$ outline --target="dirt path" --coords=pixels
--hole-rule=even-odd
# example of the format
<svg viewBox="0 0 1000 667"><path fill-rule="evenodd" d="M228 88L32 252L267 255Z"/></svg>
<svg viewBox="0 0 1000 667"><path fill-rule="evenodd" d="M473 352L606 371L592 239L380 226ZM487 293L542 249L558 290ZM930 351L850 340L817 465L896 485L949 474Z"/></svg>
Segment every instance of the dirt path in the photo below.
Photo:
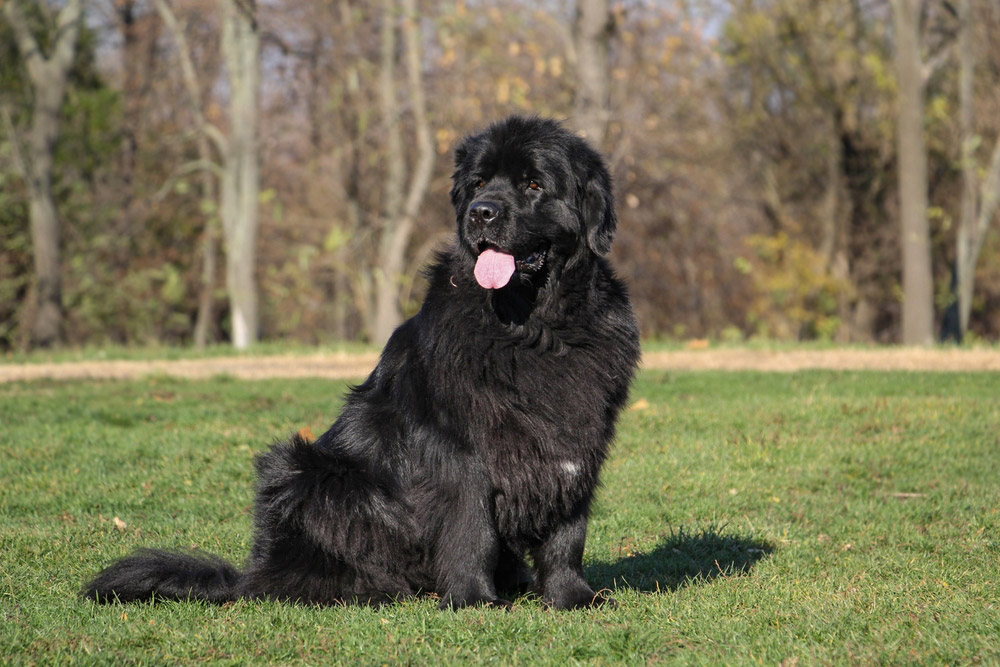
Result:
<svg viewBox="0 0 1000 667"><path fill-rule="evenodd" d="M664 351L647 353L643 360L643 368L670 370L751 370L788 372L809 369L972 371L1000 371L1000 350L984 349L945 349L878 348L870 349L766 351L741 349ZM354 354L337 353L300 356L229 357L194 360L104 361L22 364L0 364L0 382L47 378L58 379L125 379L161 374L186 378L205 378L223 374L246 379L277 377L285 378L316 377L335 379L362 378L368 374L378 360L375 353Z"/></svg>

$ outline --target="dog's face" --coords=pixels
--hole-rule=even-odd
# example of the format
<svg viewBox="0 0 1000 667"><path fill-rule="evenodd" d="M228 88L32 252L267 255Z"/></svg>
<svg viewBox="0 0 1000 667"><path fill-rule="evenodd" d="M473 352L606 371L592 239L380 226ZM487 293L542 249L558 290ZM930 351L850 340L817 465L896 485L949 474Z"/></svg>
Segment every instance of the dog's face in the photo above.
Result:
<svg viewBox="0 0 1000 667"><path fill-rule="evenodd" d="M616 222L610 178L601 156L581 139L554 121L515 116L493 125L481 133L467 137L457 149L451 196L456 212L461 250L475 260L475 278L484 289L499 289L515 278L521 283L536 281L580 256L605 254L610 248Z"/></svg>

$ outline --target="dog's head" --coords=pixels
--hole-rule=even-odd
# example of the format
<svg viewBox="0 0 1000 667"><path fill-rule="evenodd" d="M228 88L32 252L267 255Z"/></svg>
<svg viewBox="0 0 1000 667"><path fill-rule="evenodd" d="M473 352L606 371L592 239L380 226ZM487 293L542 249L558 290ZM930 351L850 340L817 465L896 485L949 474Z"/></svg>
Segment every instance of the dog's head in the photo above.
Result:
<svg viewBox="0 0 1000 667"><path fill-rule="evenodd" d="M513 116L465 139L456 150L451 198L457 214L460 249L475 260L475 278L484 289L501 289L516 276L524 283L546 274L551 266L608 253L617 222L610 177L601 156L579 137L552 120Z"/></svg>

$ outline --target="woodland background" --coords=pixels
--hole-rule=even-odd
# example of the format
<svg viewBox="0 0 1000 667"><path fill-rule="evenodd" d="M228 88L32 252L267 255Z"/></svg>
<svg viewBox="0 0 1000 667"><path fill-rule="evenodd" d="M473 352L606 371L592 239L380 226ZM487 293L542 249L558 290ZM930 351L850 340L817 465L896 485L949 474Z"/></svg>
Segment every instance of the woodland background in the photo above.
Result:
<svg viewBox="0 0 1000 667"><path fill-rule="evenodd" d="M0 0L0 349L65 344L250 344L259 337L314 342L359 339L382 342L394 325L419 307L423 286L420 270L454 229L448 195L452 150L461 135L514 111L562 118L605 150L615 179L621 222L612 261L629 284L645 337L926 343L1000 337L1000 241L995 218L1000 183L1000 5L994 0L744 0L428 2L413 0Z"/></svg>

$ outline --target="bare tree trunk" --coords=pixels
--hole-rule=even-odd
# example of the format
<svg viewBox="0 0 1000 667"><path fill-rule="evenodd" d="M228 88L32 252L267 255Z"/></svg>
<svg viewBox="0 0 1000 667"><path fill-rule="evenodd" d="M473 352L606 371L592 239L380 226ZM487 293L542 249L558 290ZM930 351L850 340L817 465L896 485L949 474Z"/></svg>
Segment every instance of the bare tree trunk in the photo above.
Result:
<svg viewBox="0 0 1000 667"><path fill-rule="evenodd" d="M233 346L244 350L259 339L258 295L256 281L256 245L259 222L259 169L257 153L259 66L259 35L254 0L219 0L224 14L222 46L230 87L230 101L229 108L231 131L224 159L220 210L226 250L226 282L229 295Z"/></svg>
<svg viewBox="0 0 1000 667"><path fill-rule="evenodd" d="M380 240L372 336L377 343L384 344L402 318L400 303L400 281L406 266L406 252L417 216L428 189L433 171L434 153L430 128L426 115L426 104L422 77L419 20L414 0L402 0L403 21L402 25L409 94L412 105L416 137L417 160L412 172L404 201L397 187L405 182L404 174L405 168L399 117L397 111L394 76L395 38L394 28L397 9L393 0L386 0L383 7L382 52L380 91L383 119L386 124L389 173L384 226Z"/></svg>
<svg viewBox="0 0 1000 667"><path fill-rule="evenodd" d="M42 346L52 345L60 339L63 315L61 297L59 221L51 186L55 146L59 130L59 116L65 94L69 71L73 62L81 17L80 0L69 0L58 14L51 52L47 58L31 32L16 0L8 0L2 4L5 15L14 32L20 54L25 62L34 97L32 116L22 174L28 185L30 221L35 272L35 311L30 334L32 343Z"/></svg>
<svg viewBox="0 0 1000 667"><path fill-rule="evenodd" d="M193 344L196 349L203 349L214 337L212 325L215 299L214 293L217 271L217 261L218 245L216 228L215 224L210 223L204 228L201 249L202 270L199 284L198 303L195 322L192 335L193 339Z"/></svg>
<svg viewBox="0 0 1000 667"><path fill-rule="evenodd" d="M378 254L378 262L375 268L375 288L373 314L369 327L373 342L384 344L401 317L397 296L397 274L390 274L387 260L399 222L405 169L395 77L397 4L395 0L383 0L380 33L380 58L379 97L387 164L387 174L382 226Z"/></svg>
<svg viewBox="0 0 1000 667"><path fill-rule="evenodd" d="M578 0L574 36L578 83L575 106L575 125L593 143L599 146L603 141L610 115L609 42L615 30L615 19L610 9L608 0Z"/></svg>
<svg viewBox="0 0 1000 667"><path fill-rule="evenodd" d="M850 264L847 251L847 207L843 203L848 201L844 175L844 151L840 136L840 123L835 119L833 123L828 154L826 158L827 168L826 188L821 204L821 236L819 250L825 262L827 271L836 279L846 284L850 282ZM841 289L837 294L837 312L841 323L836 334L836 342L848 343L852 334L850 325L851 315L850 295Z"/></svg>
<svg viewBox="0 0 1000 667"><path fill-rule="evenodd" d="M896 65L899 89L897 138L899 162L899 184L901 203L901 237L903 268L903 307L902 342L911 345L926 345L933 342L933 284L931 262L929 225L927 216L928 200L927 156L923 125L924 121L925 86L920 48L920 0L893 0L896 31Z"/></svg>
<svg viewBox="0 0 1000 667"><path fill-rule="evenodd" d="M140 45L138 26L136 20L136 2L132 0L125 0L116 6L122 28L124 81L122 93L123 101L122 146L122 181L119 217L129 218L134 194L133 187L138 146L139 125L141 117L143 100L141 61L138 53Z"/></svg>
<svg viewBox="0 0 1000 667"><path fill-rule="evenodd" d="M960 61L959 86L960 110L960 129L962 145L962 202L956 242L956 290L957 294L960 332L963 337L968 330L974 286L975 269L987 230L1000 201L1000 136L997 140L986 175L981 185L977 174L978 168L974 154L975 134L973 124L973 92L975 57L972 41L972 9L970 0L961 0L960 7L959 57Z"/></svg>
<svg viewBox="0 0 1000 667"><path fill-rule="evenodd" d="M183 29L165 0L155 0L155 6L164 24L168 29L177 45L183 82L188 96L192 114L198 127L197 150L199 163L206 165L214 163L209 138L213 139L220 154L228 152L228 143L217 128L206 121L204 114L200 88L188 43ZM199 288L198 308L193 333L193 343L196 348L204 348L209 338L213 311L218 239L216 220L216 213L211 213L206 221L201 244L202 273ZM210 170L205 167L199 177L202 201L215 203L217 197L214 177Z"/></svg>

